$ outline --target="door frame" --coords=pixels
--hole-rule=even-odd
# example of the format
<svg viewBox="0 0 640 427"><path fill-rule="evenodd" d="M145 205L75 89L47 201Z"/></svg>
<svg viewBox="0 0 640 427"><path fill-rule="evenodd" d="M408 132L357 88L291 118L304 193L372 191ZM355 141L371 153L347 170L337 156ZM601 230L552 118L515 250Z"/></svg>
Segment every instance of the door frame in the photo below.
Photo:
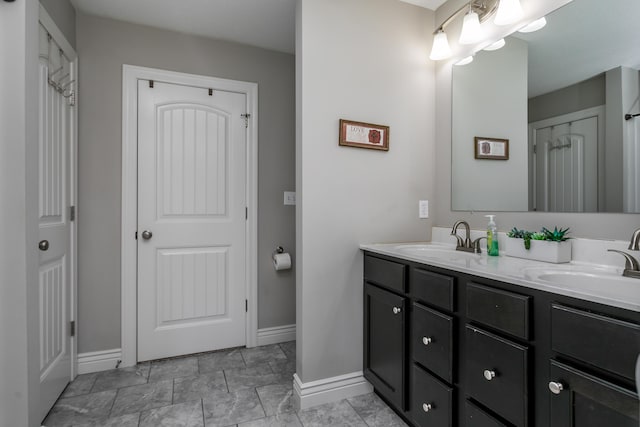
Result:
<svg viewBox="0 0 640 427"><path fill-rule="evenodd" d="M138 123L137 119L138 101L137 92L138 80L152 80L160 82L200 87L212 87L246 95L247 108L246 112L250 115L247 128L246 173L246 194L248 217L245 227L246 233L246 297L248 304L246 315L246 347L253 347L257 345L257 238L258 138L257 128L258 98L258 84L253 83L123 64L122 119L122 189L121 260L121 354L122 366L134 366L137 362L137 242L135 235L137 228L137 173Z"/></svg>

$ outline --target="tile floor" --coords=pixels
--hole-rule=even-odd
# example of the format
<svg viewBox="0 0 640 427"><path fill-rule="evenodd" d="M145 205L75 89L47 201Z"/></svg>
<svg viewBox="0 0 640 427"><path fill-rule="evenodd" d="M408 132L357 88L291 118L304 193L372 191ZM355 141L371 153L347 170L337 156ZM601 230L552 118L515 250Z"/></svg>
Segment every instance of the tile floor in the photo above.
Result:
<svg viewBox="0 0 640 427"><path fill-rule="evenodd" d="M43 423L47 427L67 426L80 427L201 427L224 426L250 427L271 426L283 427L290 426L342 426L385 427L406 426L399 417L373 393L295 412L292 405L292 376L295 371L295 341L249 349L235 349L155 362L143 363L131 368L124 368L79 376L68 386Z"/></svg>

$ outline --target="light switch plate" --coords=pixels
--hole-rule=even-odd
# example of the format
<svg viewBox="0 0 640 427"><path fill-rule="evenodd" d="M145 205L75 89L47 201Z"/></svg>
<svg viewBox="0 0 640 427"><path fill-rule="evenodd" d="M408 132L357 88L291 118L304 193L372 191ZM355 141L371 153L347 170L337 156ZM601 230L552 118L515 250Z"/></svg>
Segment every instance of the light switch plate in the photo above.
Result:
<svg viewBox="0 0 640 427"><path fill-rule="evenodd" d="M295 205L296 203L296 192L286 191L284 193L284 205Z"/></svg>
<svg viewBox="0 0 640 427"><path fill-rule="evenodd" d="M419 200L419 218L429 218L429 204L428 200Z"/></svg>

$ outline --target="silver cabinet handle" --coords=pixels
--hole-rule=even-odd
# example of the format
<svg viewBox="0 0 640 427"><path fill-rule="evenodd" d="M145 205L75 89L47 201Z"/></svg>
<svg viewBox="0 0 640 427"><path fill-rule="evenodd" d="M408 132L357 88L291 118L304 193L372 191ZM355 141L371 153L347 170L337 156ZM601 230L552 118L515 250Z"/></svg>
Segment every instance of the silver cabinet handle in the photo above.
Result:
<svg viewBox="0 0 640 427"><path fill-rule="evenodd" d="M424 412L428 412L434 409L433 405L430 403L423 403L422 408Z"/></svg>
<svg viewBox="0 0 640 427"><path fill-rule="evenodd" d="M554 394L560 394L564 389L564 387L562 383L558 382L554 382L552 381L551 383L550 381L548 386L550 391Z"/></svg>
<svg viewBox="0 0 640 427"><path fill-rule="evenodd" d="M422 343L426 346L432 343L432 338L430 337L423 337L422 339Z"/></svg>
<svg viewBox="0 0 640 427"><path fill-rule="evenodd" d="M397 315L397 314L401 313L402 310L401 307L393 307L393 314Z"/></svg>
<svg viewBox="0 0 640 427"><path fill-rule="evenodd" d="M148 230L144 230L141 235L144 240L148 240L152 238L153 234L152 232Z"/></svg>
<svg viewBox="0 0 640 427"><path fill-rule="evenodd" d="M50 245L48 240L41 240L38 245L39 249L42 251L46 251L48 250Z"/></svg>
<svg viewBox="0 0 640 427"><path fill-rule="evenodd" d="M483 372L484 378L488 381L489 381L493 380L496 376L496 375L495 371L489 370L484 370L484 374Z"/></svg>

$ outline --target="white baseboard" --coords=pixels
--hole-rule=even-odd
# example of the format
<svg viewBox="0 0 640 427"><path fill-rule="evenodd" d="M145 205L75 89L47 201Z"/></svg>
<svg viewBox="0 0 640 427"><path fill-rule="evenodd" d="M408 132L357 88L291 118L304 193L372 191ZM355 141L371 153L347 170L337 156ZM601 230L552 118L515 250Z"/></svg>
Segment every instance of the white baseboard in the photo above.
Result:
<svg viewBox="0 0 640 427"><path fill-rule="evenodd" d="M78 354L78 374L83 374L103 371L116 368L117 363L121 360L121 348L108 350L92 352Z"/></svg>
<svg viewBox="0 0 640 427"><path fill-rule="evenodd" d="M296 325L295 324L291 325L286 325L268 328L258 329L257 334L257 345L260 346L280 343L283 342L291 341L296 339Z"/></svg>
<svg viewBox="0 0 640 427"><path fill-rule="evenodd" d="M302 383L297 374L294 374L294 401L297 410L301 410L326 403L332 402L372 392L373 388L369 382L363 377L363 373L361 371L306 383Z"/></svg>

